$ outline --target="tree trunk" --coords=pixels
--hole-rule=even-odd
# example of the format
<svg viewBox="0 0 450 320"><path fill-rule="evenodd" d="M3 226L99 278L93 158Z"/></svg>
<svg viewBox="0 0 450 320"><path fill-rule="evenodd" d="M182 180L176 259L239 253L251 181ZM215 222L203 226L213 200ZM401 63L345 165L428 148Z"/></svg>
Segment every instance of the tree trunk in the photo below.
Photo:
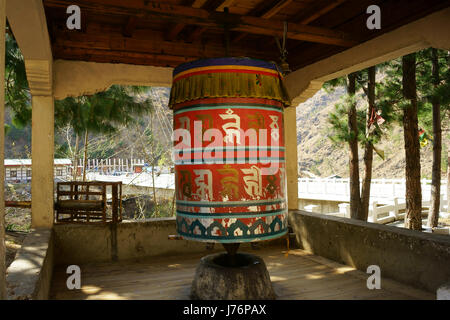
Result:
<svg viewBox="0 0 450 320"><path fill-rule="evenodd" d="M80 135L76 134L75 146L73 156L73 163L74 163L73 167L73 171L72 173L73 177L73 181L75 181L77 180L78 172L78 158L79 140L79 136Z"/></svg>
<svg viewBox="0 0 450 320"><path fill-rule="evenodd" d="M447 213L450 213L450 151L448 151L447 172Z"/></svg>
<svg viewBox="0 0 450 320"><path fill-rule="evenodd" d="M348 128L350 137L349 142L349 164L350 186L350 213L352 219L358 219L361 205L360 193L359 170L358 143L357 113L356 112L356 104L351 100L348 115ZM353 100L356 90L356 74L354 73L348 75L348 94Z"/></svg>
<svg viewBox="0 0 450 320"><path fill-rule="evenodd" d="M422 225L421 213L422 209L422 196L420 178L421 169L420 164L420 150L418 132L418 110L416 88L416 77L415 75L416 69L415 65L417 56L413 53L402 58L403 78L403 96L410 101L410 105L405 107L403 116L404 138L406 165L405 173L406 177L406 205L405 228L416 230L422 230Z"/></svg>
<svg viewBox="0 0 450 320"><path fill-rule="evenodd" d="M370 197L371 179L372 175L373 153L374 150L373 145L369 140L365 145L364 160L365 172L363 180L362 188L361 203L361 210L359 218L360 220L367 221L369 208ZM367 120L366 129L368 132L369 128L368 125L372 115L375 111L375 80L376 70L374 65L368 69L368 101Z"/></svg>
<svg viewBox="0 0 450 320"><path fill-rule="evenodd" d="M85 133L84 150L84 155L83 172L83 182L86 181L86 175L87 165L88 157L87 159L88 143L88 130L86 129Z"/></svg>
<svg viewBox="0 0 450 320"><path fill-rule="evenodd" d="M431 195L431 204L427 224L428 227L437 227L440 210L440 194L441 172L442 137L440 107L440 101L435 95L432 99L433 131L433 153L432 172ZM438 54L437 49L432 48L432 73L433 83L435 87L440 85Z"/></svg>

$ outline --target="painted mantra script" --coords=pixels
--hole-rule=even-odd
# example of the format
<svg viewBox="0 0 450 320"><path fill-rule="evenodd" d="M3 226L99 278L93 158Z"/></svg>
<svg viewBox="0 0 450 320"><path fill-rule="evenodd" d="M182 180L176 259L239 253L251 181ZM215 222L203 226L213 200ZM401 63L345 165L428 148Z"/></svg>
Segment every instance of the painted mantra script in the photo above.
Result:
<svg viewBox="0 0 450 320"><path fill-rule="evenodd" d="M270 164L270 170L262 167L262 174L267 175L276 173L280 163L284 163L284 147L280 146L280 125L282 121L282 111L271 107L264 109L248 106L233 107L229 106L221 109L217 108L215 115L206 113L199 114L197 110L181 110L175 113L175 127L173 137L174 143L174 156L175 164L218 164L251 163ZM266 124L270 129L266 130ZM241 124L243 120L244 129Z"/></svg>
<svg viewBox="0 0 450 320"><path fill-rule="evenodd" d="M278 67L273 63L256 59L227 57L196 60L182 64L174 69L173 82L169 104L174 113L174 157L175 167L177 231L184 239L190 240L225 243L235 243L273 239L287 234L285 154L283 128L283 108L290 104Z"/></svg>
<svg viewBox="0 0 450 320"><path fill-rule="evenodd" d="M271 239L287 233L287 215L285 181L285 154L283 129L283 113L281 104L277 101L265 99L243 99L238 103L228 103L222 99L202 99L174 106L174 158L175 162L177 209L177 232L187 239L215 242L242 242Z"/></svg>

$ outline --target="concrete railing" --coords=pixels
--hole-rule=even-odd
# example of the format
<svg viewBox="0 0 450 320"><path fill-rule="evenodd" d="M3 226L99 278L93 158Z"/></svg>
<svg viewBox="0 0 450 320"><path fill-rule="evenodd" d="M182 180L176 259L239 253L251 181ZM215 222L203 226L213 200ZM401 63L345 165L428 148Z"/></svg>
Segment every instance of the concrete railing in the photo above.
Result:
<svg viewBox="0 0 450 320"><path fill-rule="evenodd" d="M331 178L333 179L311 178L299 178L299 198L308 197L317 197L331 200L334 197L346 199L349 199L350 195L349 184L349 179ZM404 179L371 179L371 198L377 199L378 198L384 198L391 199L395 198L404 199L406 188ZM423 179L422 178L421 183L423 200L426 201L430 200L431 190L431 180ZM447 186L447 180L441 180L441 193L446 200ZM360 185L362 188L362 181L360 181Z"/></svg>
<svg viewBox="0 0 450 320"><path fill-rule="evenodd" d="M384 201L388 204L379 205L377 200L370 203L369 210L368 222L383 224L389 223L400 220L403 220L405 216L406 202L397 198L393 198L392 200ZM350 203L343 203L339 205L339 213L345 217L350 218ZM445 196L441 195L440 200L440 212L444 212L444 197ZM431 204L431 201L422 201L422 208L429 208ZM306 211L315 212L312 210L308 210Z"/></svg>

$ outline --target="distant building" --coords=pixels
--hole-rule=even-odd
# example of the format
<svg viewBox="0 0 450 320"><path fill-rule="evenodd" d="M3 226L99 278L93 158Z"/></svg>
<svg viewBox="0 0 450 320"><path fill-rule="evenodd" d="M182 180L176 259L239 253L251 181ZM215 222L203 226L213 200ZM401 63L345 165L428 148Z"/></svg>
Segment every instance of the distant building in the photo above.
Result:
<svg viewBox="0 0 450 320"><path fill-rule="evenodd" d="M5 181L12 182L26 182L31 180L32 172L31 159L4 159L5 171ZM54 159L54 178L64 178L71 174L72 168L72 161L69 159Z"/></svg>

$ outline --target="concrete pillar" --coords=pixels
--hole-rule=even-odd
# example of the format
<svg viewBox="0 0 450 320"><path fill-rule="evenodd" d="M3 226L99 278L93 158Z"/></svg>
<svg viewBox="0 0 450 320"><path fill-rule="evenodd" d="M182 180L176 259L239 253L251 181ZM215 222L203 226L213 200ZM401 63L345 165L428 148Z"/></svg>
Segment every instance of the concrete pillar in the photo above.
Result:
<svg viewBox="0 0 450 320"><path fill-rule="evenodd" d="M53 168L54 164L54 101L52 96L32 96L32 191L32 227L52 227L53 223L54 183L54 172Z"/></svg>
<svg viewBox="0 0 450 320"><path fill-rule="evenodd" d="M298 168L297 145L297 137L296 114L296 108L294 107L284 108L284 127L285 145L286 149L285 154L286 168L287 186L287 190L288 208L291 210L298 210Z"/></svg>
<svg viewBox="0 0 450 320"><path fill-rule="evenodd" d="M5 275L6 267L5 231L5 213L4 200L5 202L4 193L4 175L5 171L4 162L4 86L5 46L5 27L6 13L5 0L0 0L0 30L4 30L0 34L0 143L0 215L0 300L6 299L6 279Z"/></svg>

